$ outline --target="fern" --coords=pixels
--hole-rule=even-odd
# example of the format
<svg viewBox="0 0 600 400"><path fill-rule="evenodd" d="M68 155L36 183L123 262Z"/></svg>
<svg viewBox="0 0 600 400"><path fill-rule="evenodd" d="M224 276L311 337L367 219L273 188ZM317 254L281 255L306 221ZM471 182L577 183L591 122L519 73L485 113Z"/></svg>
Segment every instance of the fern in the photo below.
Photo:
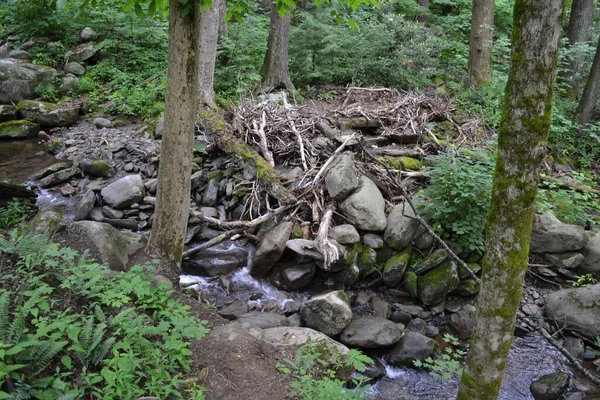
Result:
<svg viewBox="0 0 600 400"><path fill-rule="evenodd" d="M38 368L32 376L38 375L67 344L67 341L44 341L32 347L31 352L31 358L35 363L36 367Z"/></svg>
<svg viewBox="0 0 600 400"><path fill-rule="evenodd" d="M0 297L0 340L7 341L7 337L9 330L9 314L10 300L11 292L5 291Z"/></svg>
<svg viewBox="0 0 600 400"><path fill-rule="evenodd" d="M91 316L85 319L82 330L79 334L77 342L73 347L75 356L81 365L87 368L90 364L95 366L101 362L107 354L116 340L114 337L104 339L107 327L107 325L104 321L94 325L94 317ZM97 305L94 313L100 316L99 320L106 320L104 315Z"/></svg>

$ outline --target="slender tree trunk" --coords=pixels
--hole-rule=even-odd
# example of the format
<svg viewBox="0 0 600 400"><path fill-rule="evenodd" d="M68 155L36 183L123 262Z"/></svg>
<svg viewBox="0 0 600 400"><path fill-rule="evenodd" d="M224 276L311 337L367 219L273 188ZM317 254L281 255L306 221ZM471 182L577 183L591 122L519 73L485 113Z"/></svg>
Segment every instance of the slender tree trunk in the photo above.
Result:
<svg viewBox="0 0 600 400"><path fill-rule="evenodd" d="M587 79L584 91L577 108L576 113L581 129L585 129L585 126L591 122L598 97L600 86L600 39L599 41L591 70Z"/></svg>
<svg viewBox="0 0 600 400"><path fill-rule="evenodd" d="M217 52L217 47L219 30L220 10L221 4L224 4L224 0L212 0L212 7L208 8L201 12L199 3L195 1L196 29L198 45L197 70L198 76L197 80L198 88L197 93L198 97L197 106L200 109L206 106L216 108L214 100L214 76Z"/></svg>
<svg viewBox="0 0 600 400"><path fill-rule="evenodd" d="M567 37L567 48L577 44L584 43L588 41L590 27L593 19L594 7L593 0L573 0L569 20L566 37ZM585 59L583 55L575 55L568 68L560 74L560 78L564 81L570 81L570 95L575 100L581 78L582 70Z"/></svg>
<svg viewBox="0 0 600 400"><path fill-rule="evenodd" d="M219 24L218 33L219 37L227 37L228 35L228 23L225 19L225 18L227 14L227 10L226 5L224 0L220 0L218 3L219 15Z"/></svg>
<svg viewBox="0 0 600 400"><path fill-rule="evenodd" d="M496 400L501 385L509 351L512 342L517 310L519 305L527 266L535 198L537 193L540 166L544 158L551 118L551 102L563 11L563 0L517 0L515 4L512 51L509 76L506 88L498 141L498 154L492 190L492 196L486 231L486 243L483 267L482 287L479 296L476 322L457 398L459 400Z"/></svg>
<svg viewBox="0 0 600 400"><path fill-rule="evenodd" d="M279 14L275 3L271 3L270 26L268 40L267 50L261 71L262 83L262 90L265 92L270 92L277 89L283 89L294 90L294 87L289 76L288 65L288 52L290 31L291 19L291 15L287 14L283 19Z"/></svg>
<svg viewBox="0 0 600 400"><path fill-rule="evenodd" d="M492 74L493 27L494 21L494 0L473 0L472 13L471 34L470 38L468 68L469 75L474 83L478 86L486 83L490 81Z"/></svg>
<svg viewBox="0 0 600 400"><path fill-rule="evenodd" d="M197 84L196 54L197 44L193 12L182 17L183 5L177 0L169 0L169 40L167 86L165 105L165 131L162 139L155 213L152 231L148 247L151 253L156 253L169 261L172 268L178 273L182 255L189 211L191 164L194 128L194 117L197 107L192 100L196 98Z"/></svg>
<svg viewBox="0 0 600 400"><path fill-rule="evenodd" d="M429 22L429 18L428 14L429 10L429 6L430 0L418 0L418 5L424 8L425 10L422 14L417 17L417 21L427 24Z"/></svg>

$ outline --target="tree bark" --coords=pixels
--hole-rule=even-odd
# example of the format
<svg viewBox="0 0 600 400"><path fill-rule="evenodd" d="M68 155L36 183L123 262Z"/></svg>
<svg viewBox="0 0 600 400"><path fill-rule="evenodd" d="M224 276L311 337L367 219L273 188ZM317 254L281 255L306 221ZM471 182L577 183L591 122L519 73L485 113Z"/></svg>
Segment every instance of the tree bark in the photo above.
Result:
<svg viewBox="0 0 600 400"><path fill-rule="evenodd" d="M427 24L429 21L429 14L428 16L429 10L429 6L430 0L418 0L418 5L424 8L425 10L422 14L417 17L417 21Z"/></svg>
<svg viewBox="0 0 600 400"><path fill-rule="evenodd" d="M148 245L149 252L156 253L170 262L171 267L179 273L189 212L191 164L194 128L194 117L197 107L192 99L196 99L197 83L196 52L197 47L196 32L193 12L182 17L184 6L177 0L169 0L169 40L167 86L165 105L165 129L161 146L161 158L159 166L158 185L156 200L156 209L151 236Z"/></svg>
<svg viewBox="0 0 600 400"><path fill-rule="evenodd" d="M263 65L261 69L262 87L262 91L266 93L279 89L283 89L294 90L294 87L289 76L288 65L288 54L291 19L291 15L287 14L283 19L279 14L275 3L271 3L270 24L267 49Z"/></svg>
<svg viewBox="0 0 600 400"><path fill-rule="evenodd" d="M492 190L492 196L486 231L486 242L481 290L479 295L476 322L457 398L459 400L485 400L496 399L501 385L509 351L512 342L517 310L519 305L527 266L535 198L537 193L540 166L544 158L551 118L551 102L563 11L563 0L517 0L515 4L512 51L509 76L505 93L502 118L499 131L497 160Z"/></svg>
<svg viewBox="0 0 600 400"><path fill-rule="evenodd" d="M586 42L588 41L590 27L593 19L594 7L593 0L573 0L569 20L566 37L567 37L567 47ZM571 96L575 100L581 78L582 70L585 59L582 55L576 55L570 63L566 71L562 72L559 76L564 80L570 80Z"/></svg>
<svg viewBox="0 0 600 400"><path fill-rule="evenodd" d="M485 84L490 81L492 74L493 27L494 21L494 0L473 0L472 13L471 34L469 48L468 73L474 83L478 86Z"/></svg>
<svg viewBox="0 0 600 400"><path fill-rule="evenodd" d="M200 110L205 106L212 108L216 107L214 100L214 76L217 52L217 45L219 34L220 8L223 3L224 6L224 0L212 0L212 7L207 8L203 11L200 10L200 3L194 2L196 21L197 38L198 45L197 68L198 77L197 82L198 87L197 92L197 106Z"/></svg>
<svg viewBox="0 0 600 400"><path fill-rule="evenodd" d="M227 10L226 5L224 0L219 0L218 4L217 4L219 12L219 24L218 33L219 37L227 37L228 35L228 23L225 19L226 15L227 15Z"/></svg>
<svg viewBox="0 0 600 400"><path fill-rule="evenodd" d="M600 88L600 39L599 39L596 52L592 66L586 82L585 88L577 108L576 113L581 129L585 129L586 125L590 123L592 119Z"/></svg>

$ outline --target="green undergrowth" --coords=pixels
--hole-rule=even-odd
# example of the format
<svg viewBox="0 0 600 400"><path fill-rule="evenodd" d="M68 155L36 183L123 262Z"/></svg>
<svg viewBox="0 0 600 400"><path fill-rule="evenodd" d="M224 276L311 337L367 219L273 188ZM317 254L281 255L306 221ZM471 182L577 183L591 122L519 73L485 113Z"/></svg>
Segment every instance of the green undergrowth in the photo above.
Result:
<svg viewBox="0 0 600 400"><path fill-rule="evenodd" d="M26 206L18 202L11 202L0 208L0 229L7 229L12 227L23 221L32 214L32 210Z"/></svg>
<svg viewBox="0 0 600 400"><path fill-rule="evenodd" d="M5 255L0 260L0 379L4 382L0 388L0 399L35 399L44 400L93 398L98 399L136 399L143 396L153 396L163 399L202 399L204 393L193 377L190 340L207 334L204 323L191 316L188 309L174 298L172 290L154 281L152 277L153 266L134 266L129 273L114 273L101 265L92 263L72 249L52 243L47 235L21 234L15 228L7 239L0 236L0 252Z"/></svg>

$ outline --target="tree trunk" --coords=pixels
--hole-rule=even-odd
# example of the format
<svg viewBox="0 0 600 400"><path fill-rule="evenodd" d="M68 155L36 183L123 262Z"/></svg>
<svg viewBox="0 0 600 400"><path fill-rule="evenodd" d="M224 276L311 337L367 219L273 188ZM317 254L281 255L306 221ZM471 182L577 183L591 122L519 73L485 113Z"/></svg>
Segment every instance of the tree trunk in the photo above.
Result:
<svg viewBox="0 0 600 400"><path fill-rule="evenodd" d="M588 41L590 27L592 22L594 10L593 0L573 0L567 31L567 47L586 42ZM585 59L580 53L574 57L567 69L560 74L563 80L570 80L571 96L575 100L581 78L582 70Z"/></svg>
<svg viewBox="0 0 600 400"><path fill-rule="evenodd" d="M214 77L219 29L220 11L221 4L224 4L224 0L212 0L212 6L201 12L199 3L195 1L196 29L198 45L197 70L198 74L197 108L201 109L205 106L212 108L216 107L214 100Z"/></svg>
<svg viewBox="0 0 600 400"><path fill-rule="evenodd" d="M471 32L469 48L468 73L472 80L477 86L488 83L492 75L493 28L494 20L494 0L473 0Z"/></svg>
<svg viewBox="0 0 600 400"><path fill-rule="evenodd" d="M599 40L592 67L586 82L585 88L577 108L576 113L581 129L585 129L586 125L590 123L592 119L600 88L600 40Z"/></svg>
<svg viewBox="0 0 600 400"><path fill-rule="evenodd" d="M430 0L418 0L418 5L424 9L423 13L417 17L417 21L427 24L429 21L429 15L428 17L429 10L429 6Z"/></svg>
<svg viewBox="0 0 600 400"><path fill-rule="evenodd" d="M487 400L496 399L500 388L510 348L527 265L534 207L539 179L539 169L544 158L551 118L551 102L563 11L563 0L517 0L515 5L511 65L505 93L502 118L499 131L497 160L493 183L491 205L488 217L482 283L477 306L477 317L457 400Z"/></svg>
<svg viewBox="0 0 600 400"><path fill-rule="evenodd" d="M169 40L167 86L165 105L165 130L162 141L156 201L156 210L148 250L168 260L172 270L179 270L183 249L189 211L191 164L194 128L194 117L197 107L192 99L196 99L197 83L196 54L197 44L193 12L182 17L183 5L177 0L169 0Z"/></svg>
<svg viewBox="0 0 600 400"><path fill-rule="evenodd" d="M226 5L224 0L219 0L217 4L219 11L219 24L218 33L219 37L227 37L228 35L228 23L225 19L225 18L227 14L227 10Z"/></svg>
<svg viewBox="0 0 600 400"><path fill-rule="evenodd" d="M275 3L271 3L270 23L267 50L261 71L262 83L262 90L266 93L279 89L283 89L294 90L294 87L289 76L288 67L288 52L290 31L291 19L291 15L287 14L283 19L279 14Z"/></svg>

